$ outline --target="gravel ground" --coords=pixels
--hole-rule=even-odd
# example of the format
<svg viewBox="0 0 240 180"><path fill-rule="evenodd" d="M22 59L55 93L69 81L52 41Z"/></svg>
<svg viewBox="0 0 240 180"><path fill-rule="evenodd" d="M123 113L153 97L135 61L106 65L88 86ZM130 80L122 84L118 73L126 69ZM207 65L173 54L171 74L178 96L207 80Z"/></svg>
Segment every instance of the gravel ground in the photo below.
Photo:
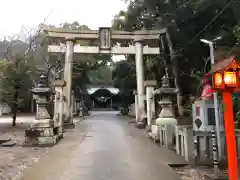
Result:
<svg viewBox="0 0 240 180"><path fill-rule="evenodd" d="M21 115L17 117L17 126L12 128L12 120L10 116L0 117L0 139L10 139L17 143L12 147L0 147L0 180L17 180L21 178L23 174L23 170L31 166L35 163L39 161L39 159L47 154L51 148L47 147L23 147L22 145L24 141L24 130L27 129L34 119L34 116L30 115ZM73 120L77 123L84 118L77 118ZM65 137L71 136L72 133L65 133Z"/></svg>
<svg viewBox="0 0 240 180"><path fill-rule="evenodd" d="M181 168L173 168L177 174L181 177L182 180L204 180L203 174L198 171L197 170L190 167L185 167Z"/></svg>
<svg viewBox="0 0 240 180"><path fill-rule="evenodd" d="M24 169L30 166L34 163L38 162L41 156L42 156L48 152L48 148L26 148L15 146L16 147L5 148L1 148L0 159L0 180L16 180L20 178Z"/></svg>
<svg viewBox="0 0 240 180"><path fill-rule="evenodd" d="M49 148L35 148L23 147L21 146L24 140L24 130L29 125L25 124L18 124L17 127L11 127L11 124L4 123L6 124L1 123L0 126L0 139L5 139L9 138L16 142L16 145L12 147L0 147L0 180L15 180L21 177L21 173L22 173L24 169L30 166L34 163L38 161L40 157L47 153Z"/></svg>

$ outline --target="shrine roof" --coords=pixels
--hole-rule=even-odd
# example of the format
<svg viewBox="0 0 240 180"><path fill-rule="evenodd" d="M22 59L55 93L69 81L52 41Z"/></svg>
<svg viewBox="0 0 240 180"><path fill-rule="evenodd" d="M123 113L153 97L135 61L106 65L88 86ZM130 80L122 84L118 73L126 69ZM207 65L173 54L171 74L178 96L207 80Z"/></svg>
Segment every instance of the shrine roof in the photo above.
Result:
<svg viewBox="0 0 240 180"><path fill-rule="evenodd" d="M212 72L222 71L233 66L235 64L236 64L235 56L230 56L230 57L225 59L221 61L219 61L212 65Z"/></svg>
<svg viewBox="0 0 240 180"><path fill-rule="evenodd" d="M103 89L110 91L112 94L116 95L121 91L117 88L113 87L106 87L100 86L96 86L94 87L88 87L87 90L88 94L90 94L90 95L95 93L97 91Z"/></svg>

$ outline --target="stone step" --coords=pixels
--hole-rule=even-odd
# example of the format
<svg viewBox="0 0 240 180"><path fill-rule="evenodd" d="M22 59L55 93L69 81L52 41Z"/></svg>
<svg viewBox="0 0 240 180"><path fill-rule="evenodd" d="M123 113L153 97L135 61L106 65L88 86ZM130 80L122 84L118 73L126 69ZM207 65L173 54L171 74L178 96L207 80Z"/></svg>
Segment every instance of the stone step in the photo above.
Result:
<svg viewBox="0 0 240 180"><path fill-rule="evenodd" d="M1 138L0 136L0 145L7 142L11 140L12 139L6 138Z"/></svg>
<svg viewBox="0 0 240 180"><path fill-rule="evenodd" d="M16 142L15 142L11 140L6 142L5 142L1 144L1 147L12 147L16 145Z"/></svg>

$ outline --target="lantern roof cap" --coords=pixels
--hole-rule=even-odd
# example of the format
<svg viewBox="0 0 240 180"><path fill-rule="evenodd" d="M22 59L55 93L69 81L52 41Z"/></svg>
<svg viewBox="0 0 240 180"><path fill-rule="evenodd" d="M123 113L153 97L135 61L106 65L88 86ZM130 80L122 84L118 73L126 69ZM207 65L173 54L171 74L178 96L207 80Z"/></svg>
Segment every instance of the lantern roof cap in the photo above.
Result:
<svg viewBox="0 0 240 180"><path fill-rule="evenodd" d="M225 59L221 61L219 61L213 64L212 67L212 71L213 73L217 72L221 72L227 69L232 68L240 68L240 64L237 62L235 56L230 56L230 57Z"/></svg>

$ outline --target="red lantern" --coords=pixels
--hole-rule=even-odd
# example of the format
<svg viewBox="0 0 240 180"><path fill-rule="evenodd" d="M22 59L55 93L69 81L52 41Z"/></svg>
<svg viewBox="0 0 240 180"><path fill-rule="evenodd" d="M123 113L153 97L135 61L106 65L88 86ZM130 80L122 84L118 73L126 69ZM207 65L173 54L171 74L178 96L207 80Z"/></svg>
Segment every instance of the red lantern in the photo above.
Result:
<svg viewBox="0 0 240 180"><path fill-rule="evenodd" d="M240 83L238 79L240 67L240 64L236 61L234 56L229 58L214 64L212 68L213 74L213 88L224 91L239 92L240 90Z"/></svg>
<svg viewBox="0 0 240 180"><path fill-rule="evenodd" d="M237 73L236 71L232 72L228 71L225 71L224 74L224 84L228 87L232 87L236 88L237 86Z"/></svg>
<svg viewBox="0 0 240 180"><path fill-rule="evenodd" d="M218 73L214 74L214 85L213 86L217 88L220 88L221 87L223 82L223 78L221 73Z"/></svg>

